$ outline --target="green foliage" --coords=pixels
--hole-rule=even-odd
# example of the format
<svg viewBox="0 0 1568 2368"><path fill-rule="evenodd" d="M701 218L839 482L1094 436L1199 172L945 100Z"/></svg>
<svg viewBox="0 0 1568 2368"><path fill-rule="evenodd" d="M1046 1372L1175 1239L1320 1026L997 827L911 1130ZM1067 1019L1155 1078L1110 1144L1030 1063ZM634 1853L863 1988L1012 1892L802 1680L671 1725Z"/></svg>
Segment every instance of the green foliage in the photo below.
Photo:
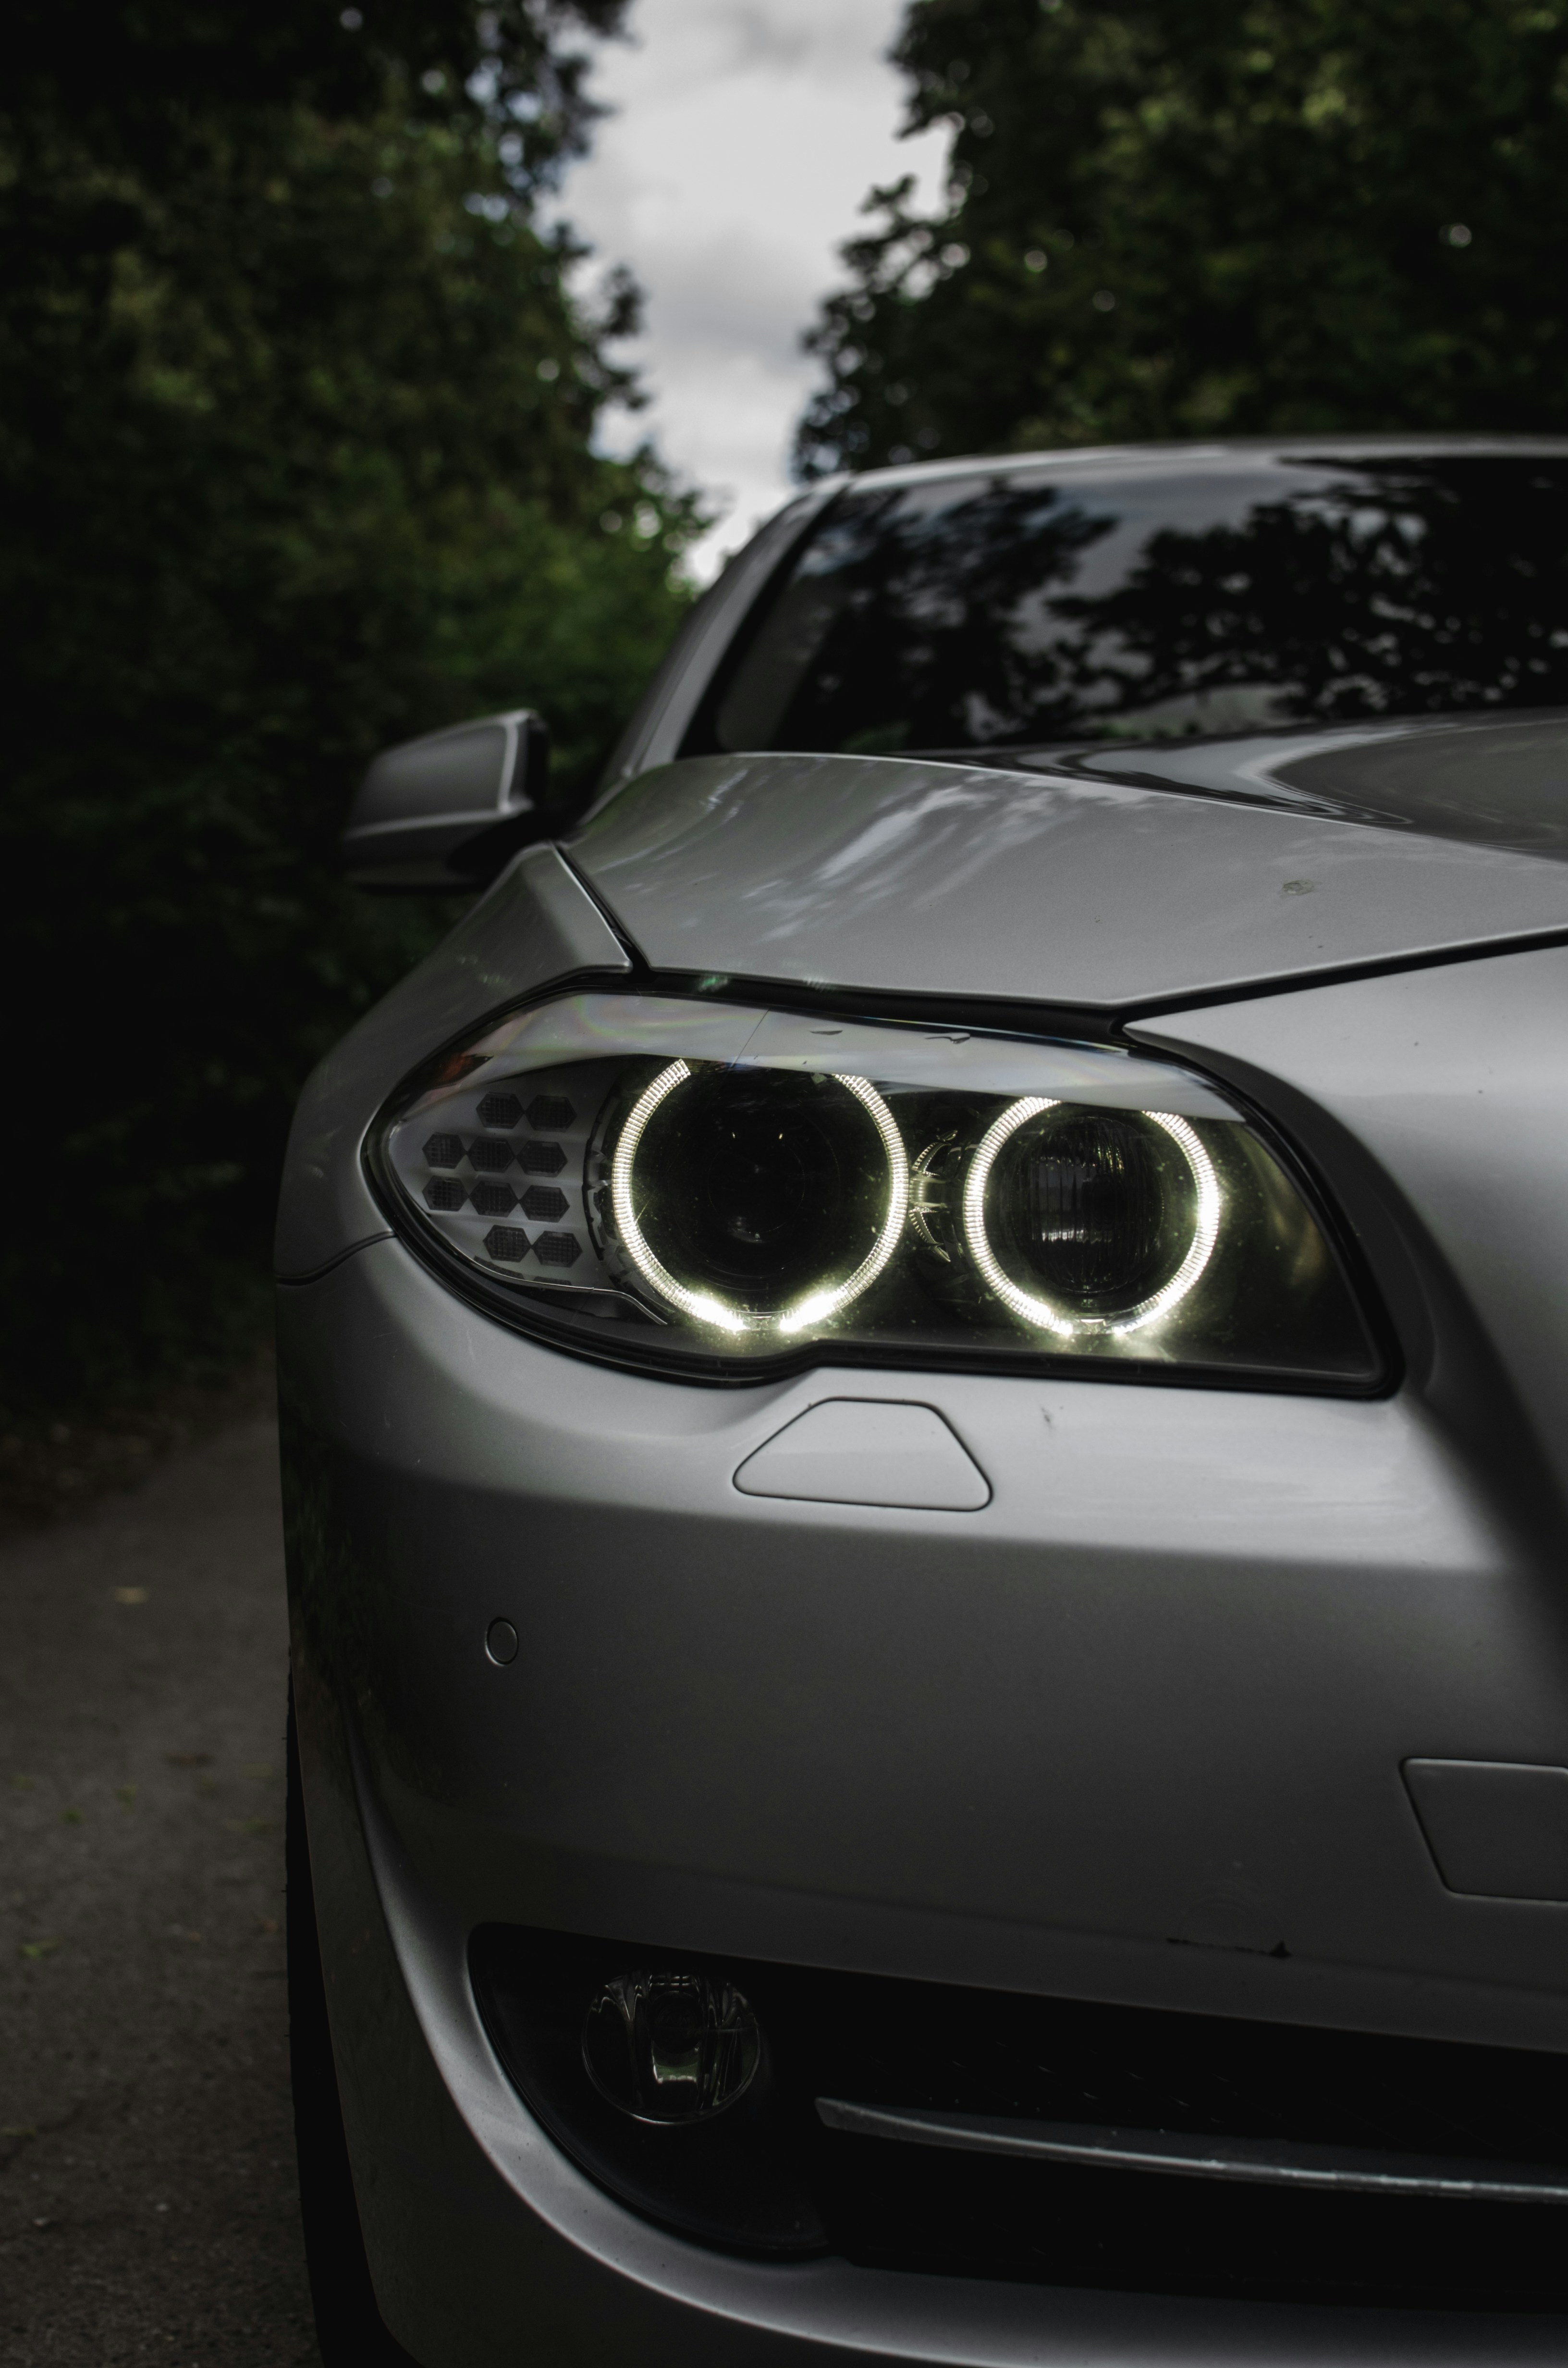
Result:
<svg viewBox="0 0 1568 2368"><path fill-rule="evenodd" d="M953 128L947 202L929 219L911 209L912 181L872 194L876 227L846 251L855 284L829 302L812 341L830 373L801 431L806 472L936 454L1108 440L1337 429L1561 429L1568 420L1568 6L1563 0L913 0L896 54L912 83L911 124Z"/></svg>
<svg viewBox="0 0 1568 2368"><path fill-rule="evenodd" d="M0 580L10 678L0 852L11 890L6 935L15 1148L7 1162L3 1387L15 1406L100 1391L227 1351L254 1326L281 1144L294 1092L312 1062L435 937L450 915L358 897L337 882L335 845L354 780L377 747L474 712L531 702L552 723L562 791L586 786L685 606L671 564L699 521L649 459L611 464L590 447L598 409L625 386L603 347L634 315L626 286L596 321L570 301L571 240L538 227L536 198L585 131L580 62L559 44L569 17L605 28L619 0L550 9L369 8L377 40L317 6L133 6L24 10L18 64L0 121L0 463L8 518Z"/></svg>

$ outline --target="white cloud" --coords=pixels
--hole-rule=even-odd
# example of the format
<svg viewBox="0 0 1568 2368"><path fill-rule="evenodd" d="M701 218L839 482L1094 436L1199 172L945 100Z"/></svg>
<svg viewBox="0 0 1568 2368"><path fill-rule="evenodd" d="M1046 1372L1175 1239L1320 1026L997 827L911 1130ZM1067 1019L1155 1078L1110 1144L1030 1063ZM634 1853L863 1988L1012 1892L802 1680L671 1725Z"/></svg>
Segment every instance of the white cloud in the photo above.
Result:
<svg viewBox="0 0 1568 2368"><path fill-rule="evenodd" d="M799 344L822 296L844 278L836 249L854 233L867 191L912 171L927 198L938 186L946 144L940 133L899 141L904 88L885 55L903 13L896 0L634 0L630 40L602 50L591 86L614 112L598 124L593 154L567 176L562 211L597 251L586 276L619 261L630 265L647 295L646 334L628 351L653 400L648 409L607 421L608 449L628 450L650 435L668 461L727 512L694 558L704 576L788 494L790 438L817 372Z"/></svg>

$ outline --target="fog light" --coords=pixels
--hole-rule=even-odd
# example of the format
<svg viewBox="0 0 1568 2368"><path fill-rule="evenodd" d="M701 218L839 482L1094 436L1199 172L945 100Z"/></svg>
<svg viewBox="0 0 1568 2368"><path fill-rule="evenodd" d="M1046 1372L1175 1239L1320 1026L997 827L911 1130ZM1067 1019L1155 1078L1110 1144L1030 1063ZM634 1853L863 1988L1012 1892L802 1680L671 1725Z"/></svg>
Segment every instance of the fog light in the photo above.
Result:
<svg viewBox="0 0 1568 2368"><path fill-rule="evenodd" d="M696 2241L776 2258L797 2258L824 2249L826 2237L802 2159L816 2141L812 2090L783 2079L773 2055L775 1968L744 1969L718 1960L539 1930L480 1927L469 1941L474 1992L492 2044L529 2112L581 2169L630 2208ZM762 1999L762 2021L752 2011L750 1998Z"/></svg>
<svg viewBox="0 0 1568 2368"><path fill-rule="evenodd" d="M583 2059L595 2086L607 2099L637 2120L660 2123L695 2123L719 2113L746 2092L756 2075L761 2054L759 2027L744 1997L729 1984L705 1975L673 1973L633 1973L614 1976L600 1987L588 2008L583 2030Z"/></svg>

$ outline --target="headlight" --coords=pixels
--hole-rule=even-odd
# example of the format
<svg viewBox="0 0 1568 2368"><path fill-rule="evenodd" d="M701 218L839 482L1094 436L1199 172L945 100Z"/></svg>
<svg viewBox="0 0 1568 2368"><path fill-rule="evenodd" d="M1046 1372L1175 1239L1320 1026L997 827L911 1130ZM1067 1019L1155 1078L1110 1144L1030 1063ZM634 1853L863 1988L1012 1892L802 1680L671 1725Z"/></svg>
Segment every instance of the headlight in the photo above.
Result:
<svg viewBox="0 0 1568 2368"><path fill-rule="evenodd" d="M616 1128L608 1152L609 1237L655 1304L721 1334L790 1339L854 1305L886 1269L900 1245L908 1207L908 1163L896 1121L884 1097L864 1077L694 1066L683 1058L661 1067Z"/></svg>
<svg viewBox="0 0 1568 2368"><path fill-rule="evenodd" d="M733 1377L805 1361L964 1362L997 1370L1049 1364L1367 1391L1381 1381L1381 1360L1326 1226L1278 1148L1208 1081L1176 1065L1090 1046L622 994L571 996L511 1016L410 1085L371 1136L370 1169L398 1230L448 1278L505 1318L573 1347L634 1364Z"/></svg>

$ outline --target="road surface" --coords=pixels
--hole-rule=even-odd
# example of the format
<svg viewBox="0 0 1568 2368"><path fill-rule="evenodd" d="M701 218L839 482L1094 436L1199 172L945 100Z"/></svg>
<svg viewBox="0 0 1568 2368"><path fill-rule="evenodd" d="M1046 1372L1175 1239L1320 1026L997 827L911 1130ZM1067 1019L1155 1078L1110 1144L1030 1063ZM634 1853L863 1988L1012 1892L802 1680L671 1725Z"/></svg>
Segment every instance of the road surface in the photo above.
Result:
<svg viewBox="0 0 1568 2368"><path fill-rule="evenodd" d="M309 2368L317 2362L302 2257L293 2164L287 2053L282 1881L286 1640L274 1429L254 1418L167 1460L138 1492L0 1545L0 2358L10 2367Z"/></svg>

